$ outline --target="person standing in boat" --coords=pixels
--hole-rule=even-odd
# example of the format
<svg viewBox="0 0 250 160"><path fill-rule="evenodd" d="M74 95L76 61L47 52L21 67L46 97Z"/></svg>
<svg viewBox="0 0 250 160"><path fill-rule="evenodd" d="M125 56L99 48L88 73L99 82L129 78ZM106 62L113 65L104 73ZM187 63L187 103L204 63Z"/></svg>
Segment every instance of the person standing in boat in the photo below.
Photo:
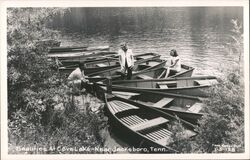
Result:
<svg viewBox="0 0 250 160"><path fill-rule="evenodd" d="M130 80L132 76L132 72L134 65L134 58L132 50L128 48L127 42L122 42L124 43L121 43L120 47L122 48L118 51L120 66L121 64L122 79L125 79L126 71L127 73L127 79Z"/></svg>
<svg viewBox="0 0 250 160"><path fill-rule="evenodd" d="M167 78L170 74L172 75L177 73L181 71L181 62L178 55L176 50L174 49L173 48L170 52L170 57L171 55L170 61L171 65L167 67L165 67L166 69L166 73L165 78Z"/></svg>

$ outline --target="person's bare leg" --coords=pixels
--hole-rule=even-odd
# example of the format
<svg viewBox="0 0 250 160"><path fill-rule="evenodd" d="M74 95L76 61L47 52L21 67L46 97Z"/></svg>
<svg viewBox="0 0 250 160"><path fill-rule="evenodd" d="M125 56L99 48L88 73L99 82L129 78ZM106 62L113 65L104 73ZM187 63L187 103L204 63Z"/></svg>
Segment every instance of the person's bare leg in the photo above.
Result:
<svg viewBox="0 0 250 160"><path fill-rule="evenodd" d="M167 69L166 73L165 78L167 78L170 72L170 68L167 68Z"/></svg>

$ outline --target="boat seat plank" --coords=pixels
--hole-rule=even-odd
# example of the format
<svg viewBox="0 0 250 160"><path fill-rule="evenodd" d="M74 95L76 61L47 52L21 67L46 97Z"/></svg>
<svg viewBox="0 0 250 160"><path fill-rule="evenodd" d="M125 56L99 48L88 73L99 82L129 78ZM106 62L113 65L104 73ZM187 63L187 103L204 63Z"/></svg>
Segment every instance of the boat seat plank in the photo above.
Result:
<svg viewBox="0 0 250 160"><path fill-rule="evenodd" d="M126 92L115 91L111 92L114 94L125 95L129 95L133 96L140 95L140 93Z"/></svg>
<svg viewBox="0 0 250 160"><path fill-rule="evenodd" d="M142 79L154 79L151 77L143 74L139 74L138 76L137 74L137 78Z"/></svg>
<svg viewBox="0 0 250 160"><path fill-rule="evenodd" d="M160 62L154 61L150 61L146 64L151 67L158 65Z"/></svg>
<svg viewBox="0 0 250 160"><path fill-rule="evenodd" d="M168 108L168 109L178 111L182 111L183 112L187 110L187 109L182 108L184 107L176 106L171 106L169 107Z"/></svg>
<svg viewBox="0 0 250 160"><path fill-rule="evenodd" d="M169 87L165 84L161 84L160 86L159 84L159 88L163 89L167 89Z"/></svg>
<svg viewBox="0 0 250 160"><path fill-rule="evenodd" d="M157 126L164 123L168 123L166 122L170 121L162 117L157 117L159 118L152 119L142 123L132 126L131 129L135 131L138 131L153 127Z"/></svg>
<svg viewBox="0 0 250 160"><path fill-rule="evenodd" d="M200 85L211 85L218 84L218 81L215 79L212 79L208 80L195 80L196 83Z"/></svg>
<svg viewBox="0 0 250 160"><path fill-rule="evenodd" d="M107 65L102 63L100 63L95 65L98 67L107 67Z"/></svg>
<svg viewBox="0 0 250 160"><path fill-rule="evenodd" d="M197 103L199 102L196 103L189 108L188 111L191 112L195 113L199 113L202 108L203 108L205 104L203 103Z"/></svg>
<svg viewBox="0 0 250 160"><path fill-rule="evenodd" d="M163 98L156 103L152 105L154 106L152 107L161 108L162 108L174 100L174 98L170 98L164 97L166 98Z"/></svg>

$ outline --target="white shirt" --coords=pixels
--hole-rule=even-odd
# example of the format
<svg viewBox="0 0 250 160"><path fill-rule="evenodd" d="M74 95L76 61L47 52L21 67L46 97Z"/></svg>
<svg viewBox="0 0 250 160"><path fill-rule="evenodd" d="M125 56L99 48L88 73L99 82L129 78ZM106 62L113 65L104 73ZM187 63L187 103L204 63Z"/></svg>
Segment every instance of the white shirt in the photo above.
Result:
<svg viewBox="0 0 250 160"><path fill-rule="evenodd" d="M84 74L80 69L79 67L77 68L73 71L72 72L68 77L68 79L69 81L80 80L84 77L83 76L82 74Z"/></svg>
<svg viewBox="0 0 250 160"><path fill-rule="evenodd" d="M127 63L128 67L133 66L134 64L134 59L133 54L131 49L129 49L125 52L121 49L119 49L118 54L118 55L122 58L118 60L120 60L121 67L125 67L125 63L127 59Z"/></svg>
<svg viewBox="0 0 250 160"><path fill-rule="evenodd" d="M174 69L178 72L182 71L181 70L181 62L178 56L176 57L171 56L171 65L175 63L176 61L177 60L178 60L176 64L172 67L170 67Z"/></svg>

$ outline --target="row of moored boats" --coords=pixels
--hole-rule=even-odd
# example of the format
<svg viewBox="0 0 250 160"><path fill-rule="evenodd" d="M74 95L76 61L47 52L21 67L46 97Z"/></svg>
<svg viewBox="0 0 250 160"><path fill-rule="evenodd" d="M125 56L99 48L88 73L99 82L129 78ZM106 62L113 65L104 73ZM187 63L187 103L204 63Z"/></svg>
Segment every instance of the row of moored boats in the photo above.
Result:
<svg viewBox="0 0 250 160"><path fill-rule="evenodd" d="M165 60L162 60L160 54L152 53L147 53L135 55L135 66L133 70L132 80L121 80L120 66L117 52L110 52L108 46L101 46L99 47L63 47L51 48L48 57L57 61L59 66L59 71L66 76L79 67L84 73L89 81L84 84L86 90L94 94L101 99L105 101L110 124L115 128L114 131L120 136L125 137L127 142L137 146L149 148L148 152L155 152L154 148L163 148L156 152L172 153L176 153L180 151L170 147L173 142L174 126L179 122L184 126L183 135L191 140L197 134L194 129L198 121L203 115L203 109L206 105L201 100L207 96L206 91L210 86L218 83L216 77L212 76L192 76L194 68L190 66L182 64L182 68L180 72L167 78L163 78L162 74L164 70ZM112 91L112 93L107 93L107 88Z"/></svg>

